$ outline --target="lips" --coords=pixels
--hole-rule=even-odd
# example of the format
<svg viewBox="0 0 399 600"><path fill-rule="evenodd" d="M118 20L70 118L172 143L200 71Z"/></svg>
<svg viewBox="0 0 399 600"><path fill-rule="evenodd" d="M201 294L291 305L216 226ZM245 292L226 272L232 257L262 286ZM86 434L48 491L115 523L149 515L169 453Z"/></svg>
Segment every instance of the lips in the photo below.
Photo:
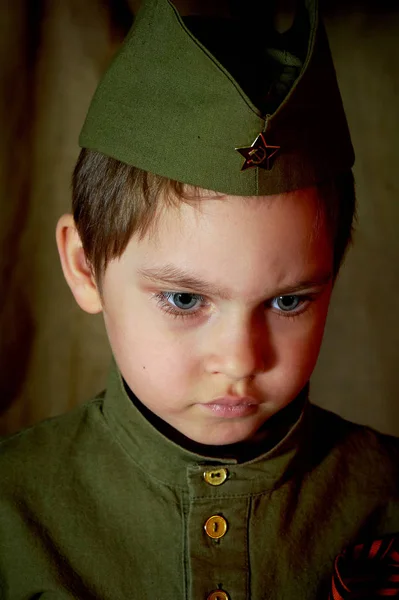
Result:
<svg viewBox="0 0 399 600"><path fill-rule="evenodd" d="M257 411L259 404L260 403L253 398L249 397L225 396L216 398L205 404L201 405L205 410L218 417L223 418L240 418L249 416L253 414Z"/></svg>
<svg viewBox="0 0 399 600"><path fill-rule="evenodd" d="M219 397L214 399L206 405L213 405L232 406L247 405L255 405L260 404L253 398L249 397L227 396Z"/></svg>

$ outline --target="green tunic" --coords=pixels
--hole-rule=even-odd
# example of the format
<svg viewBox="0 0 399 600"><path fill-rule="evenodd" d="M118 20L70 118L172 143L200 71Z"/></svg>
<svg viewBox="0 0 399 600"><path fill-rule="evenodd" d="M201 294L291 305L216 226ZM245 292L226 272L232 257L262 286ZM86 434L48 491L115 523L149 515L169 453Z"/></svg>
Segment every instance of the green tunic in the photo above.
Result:
<svg viewBox="0 0 399 600"><path fill-rule="evenodd" d="M73 598L111 600L198 600L230 598L234 600L309 600L326 597L335 557L345 545L399 530L398 478L397 473L399 440L350 423L309 403L289 433L273 449L251 461L239 464L234 460L219 461L189 452L167 439L147 421L127 396L118 373L113 371L105 394L64 416L44 422L4 441L0 446L0 599L9 600Z"/></svg>

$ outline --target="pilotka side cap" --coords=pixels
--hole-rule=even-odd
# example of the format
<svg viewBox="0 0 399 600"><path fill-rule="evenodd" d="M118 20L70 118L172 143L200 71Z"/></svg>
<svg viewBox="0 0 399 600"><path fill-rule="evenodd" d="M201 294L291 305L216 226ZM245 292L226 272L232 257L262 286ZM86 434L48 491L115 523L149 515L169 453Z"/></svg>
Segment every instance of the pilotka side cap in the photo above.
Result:
<svg viewBox="0 0 399 600"><path fill-rule="evenodd" d="M272 195L310 186L351 168L354 161L354 154L326 34L318 15L317 1L311 0L304 1L303 9L309 25L303 62L297 61L289 51L273 47L274 41L266 34L260 39L265 59L258 64L251 83L252 90L270 80L270 93L283 89L283 94L272 110L257 107L232 75L192 32L169 0L144 0L128 36L101 80L93 98L79 140L81 147L92 149L144 170L195 186L233 195ZM243 63L251 61L251 47L244 47L241 55ZM288 74L294 73L293 82L283 87ZM277 79L271 78L270 68L278 73Z"/></svg>

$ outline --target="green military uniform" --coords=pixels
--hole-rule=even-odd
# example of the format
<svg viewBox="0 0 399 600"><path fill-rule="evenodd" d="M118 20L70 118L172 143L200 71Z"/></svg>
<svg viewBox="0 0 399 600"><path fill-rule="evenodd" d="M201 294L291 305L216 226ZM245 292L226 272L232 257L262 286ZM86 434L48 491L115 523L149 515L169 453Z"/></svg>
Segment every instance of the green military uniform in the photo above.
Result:
<svg viewBox="0 0 399 600"><path fill-rule="evenodd" d="M288 432L271 450L241 465L232 459L216 460L187 451L162 435L130 400L116 371L112 371L105 394L65 416L44 422L3 442L0 448L0 599L5 600L26 600L36 598L73 598L107 600L141 599L191 600L265 600L326 598L335 556L349 543L399 530L398 479L397 472L399 441L353 424L308 403Z"/></svg>
<svg viewBox="0 0 399 600"><path fill-rule="evenodd" d="M4 441L0 448L0 600L27 600L42 598L78 598L92 600L229 600L307 600L327 598L336 555L350 543L399 531L398 481L397 470L399 441L346 421L306 402L282 436L245 460L213 458L188 449L163 434L128 395L117 371L113 371L105 394L65 416L44 423ZM226 28L183 20L168 0L146 0L127 40L99 85L82 132L80 145L146 171L204 188L234 195L278 194L322 182L352 169L353 151L324 31L318 20L316 1L304 0L290 39L270 34L264 17L247 22L247 37L241 37L242 21L235 22L230 38L240 44L240 61L230 60L232 48L223 39L219 48L212 48ZM246 3L246 8L268 6L270 2Z"/></svg>

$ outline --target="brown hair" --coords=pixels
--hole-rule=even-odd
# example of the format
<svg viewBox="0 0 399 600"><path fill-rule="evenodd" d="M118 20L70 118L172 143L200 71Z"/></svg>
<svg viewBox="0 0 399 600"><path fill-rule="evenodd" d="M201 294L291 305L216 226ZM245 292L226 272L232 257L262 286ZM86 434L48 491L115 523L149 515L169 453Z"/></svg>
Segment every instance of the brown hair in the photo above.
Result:
<svg viewBox="0 0 399 600"><path fill-rule="evenodd" d="M73 174L73 213L78 232L81 238L86 257L99 283L110 260L121 256L133 234L137 234L141 238L155 225L160 212L159 196L163 195L162 206L169 205L177 206L181 201L190 202L199 197L195 189L182 183L141 170L94 151L82 149ZM334 246L334 274L337 275L347 248L352 239L353 223L355 212L355 194L353 174L348 171L318 185L320 201L320 213L325 215Z"/></svg>

